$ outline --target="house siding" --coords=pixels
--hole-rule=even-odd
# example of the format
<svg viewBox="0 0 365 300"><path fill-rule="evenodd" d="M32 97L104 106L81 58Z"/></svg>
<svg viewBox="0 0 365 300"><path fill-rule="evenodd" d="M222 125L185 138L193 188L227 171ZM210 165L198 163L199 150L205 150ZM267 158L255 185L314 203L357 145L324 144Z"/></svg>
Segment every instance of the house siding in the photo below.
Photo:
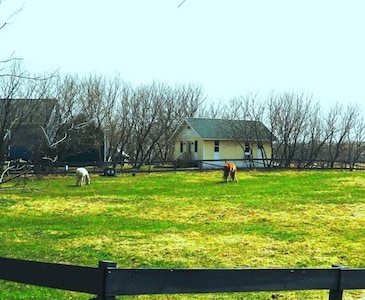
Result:
<svg viewBox="0 0 365 300"><path fill-rule="evenodd" d="M220 159L226 159L224 160L235 159L242 159L243 157L243 151L241 146L238 142L234 141L220 141Z"/></svg>
<svg viewBox="0 0 365 300"><path fill-rule="evenodd" d="M236 141L223 141L221 140L219 144L220 159L224 160L241 159L245 158L244 154L244 150L245 142L240 143ZM209 160L214 159L214 140L209 140L207 141L203 141L205 150L203 154L200 159L204 159ZM259 150L258 143L248 143L252 151L252 158L256 159L258 158L262 158L262 155ZM263 143L263 147L266 154L266 157L271 158L271 147L270 143L266 142L267 143Z"/></svg>
<svg viewBox="0 0 365 300"><path fill-rule="evenodd" d="M219 147L220 159L230 159L234 158L238 159L242 159L243 157L242 153L243 153L242 149L238 144L237 142L227 141L219 141ZM201 155L201 159L209 160L213 160L214 156L215 140L206 140L208 141L204 141L204 152L202 157Z"/></svg>

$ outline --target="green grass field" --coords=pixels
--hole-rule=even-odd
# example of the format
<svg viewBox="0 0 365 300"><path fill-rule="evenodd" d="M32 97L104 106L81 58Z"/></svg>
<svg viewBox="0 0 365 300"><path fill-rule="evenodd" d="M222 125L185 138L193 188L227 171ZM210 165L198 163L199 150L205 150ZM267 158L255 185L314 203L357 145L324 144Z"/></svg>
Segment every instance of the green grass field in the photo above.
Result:
<svg viewBox="0 0 365 300"><path fill-rule="evenodd" d="M365 268L365 172L319 171L242 171L238 173L239 183L222 183L222 171L190 172L140 174L134 175L126 174L115 177L92 176L91 186L75 187L75 177L34 178L17 182L13 181L0 185L0 256L4 257L89 266L97 266L99 260L115 261L118 267L215 268L269 268L273 267L292 268L310 267L330 268L332 264L339 264L353 268ZM328 291L305 291L301 292L276 292L229 294L183 295L118 297L118 299L301 299L328 299ZM83 294L0 281L0 299L90 299L93 295ZM358 299L365 296L364 291L346 291L343 299Z"/></svg>

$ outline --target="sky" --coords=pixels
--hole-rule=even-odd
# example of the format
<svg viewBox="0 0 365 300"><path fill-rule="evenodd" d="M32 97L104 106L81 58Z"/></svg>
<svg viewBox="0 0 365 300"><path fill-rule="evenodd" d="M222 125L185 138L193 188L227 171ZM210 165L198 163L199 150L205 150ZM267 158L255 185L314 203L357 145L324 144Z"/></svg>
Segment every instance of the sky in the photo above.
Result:
<svg viewBox="0 0 365 300"><path fill-rule="evenodd" d="M0 31L0 60L13 55L22 58L29 71L39 73L57 70L62 74L119 76L125 81L135 85L151 83L155 81L173 85L190 84L201 86L209 101L225 102L237 97L258 94L262 99L273 93L291 92L308 95L325 106L334 103L364 105L365 99L365 41L363 31L365 27L365 0L195 0L4 0L0 1L0 26L5 22L10 23ZM20 7L21 11L14 16L10 14Z"/></svg>

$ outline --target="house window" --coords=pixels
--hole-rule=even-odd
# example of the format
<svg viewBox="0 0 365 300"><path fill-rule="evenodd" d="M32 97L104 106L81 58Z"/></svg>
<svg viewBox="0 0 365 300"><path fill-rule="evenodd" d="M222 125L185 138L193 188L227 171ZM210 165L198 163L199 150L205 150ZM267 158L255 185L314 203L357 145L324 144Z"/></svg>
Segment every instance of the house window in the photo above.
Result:
<svg viewBox="0 0 365 300"><path fill-rule="evenodd" d="M214 143L214 152L219 152L219 142L217 139Z"/></svg>
<svg viewBox="0 0 365 300"><path fill-rule="evenodd" d="M195 153L199 152L198 151L198 141L196 140L195 139L194 148Z"/></svg>
<svg viewBox="0 0 365 300"><path fill-rule="evenodd" d="M245 159L251 159L251 150L249 144L245 144L244 155L245 155Z"/></svg>
<svg viewBox="0 0 365 300"><path fill-rule="evenodd" d="M184 152L183 151L183 141L180 141L180 153Z"/></svg>

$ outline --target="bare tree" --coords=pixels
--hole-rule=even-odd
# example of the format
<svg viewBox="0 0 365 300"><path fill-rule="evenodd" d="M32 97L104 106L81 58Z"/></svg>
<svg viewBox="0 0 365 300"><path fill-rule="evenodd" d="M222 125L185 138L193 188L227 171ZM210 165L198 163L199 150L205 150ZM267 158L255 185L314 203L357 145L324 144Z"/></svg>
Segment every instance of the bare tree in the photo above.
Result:
<svg viewBox="0 0 365 300"><path fill-rule="evenodd" d="M302 128L302 132L301 139L298 144L298 150L295 158L296 158L303 163L298 163L298 168L303 167L311 167L318 162L315 161L324 158L320 155L323 154L323 148L327 141L329 137L324 130L323 125L323 117L320 113L320 107L319 103L315 103L313 106L309 107L308 122L308 126Z"/></svg>
<svg viewBox="0 0 365 300"><path fill-rule="evenodd" d="M124 155L126 154L129 156L132 152L132 138L135 132L136 121L137 123L136 116L131 115L133 111L132 108L133 104L130 102L134 92L130 85L125 85L121 92L120 98L116 105L115 117L111 125L112 139L111 146L116 150L111 153L114 165L118 162L124 161Z"/></svg>
<svg viewBox="0 0 365 300"><path fill-rule="evenodd" d="M357 120L354 125L352 129L352 133L353 134L349 135L349 139L348 144L349 142L348 151L348 155L347 159L350 163L351 168L353 168L356 163L360 160L364 161L365 145L365 125L364 118L359 114Z"/></svg>
<svg viewBox="0 0 365 300"><path fill-rule="evenodd" d="M289 167L290 163L295 157L299 149L300 144L305 143L306 134L310 125L311 109L312 101L312 97L301 94L298 95L293 93L286 93L279 95L272 95L269 99L269 116L271 131L276 139L273 150L273 156L281 159L280 166Z"/></svg>
<svg viewBox="0 0 365 300"><path fill-rule="evenodd" d="M134 165L156 160L164 161L171 157L172 149L170 139L171 135L177 127L181 119L187 116L193 116L199 109L204 97L201 88L192 85L172 87L167 85L156 82L150 85L141 85L135 88L127 87L123 90L121 101L118 103L117 116L115 120L115 127L116 137L114 140L115 147L119 149L119 153L123 152L129 154Z"/></svg>
<svg viewBox="0 0 365 300"><path fill-rule="evenodd" d="M135 90L132 96L131 101L132 116L136 118L134 130L134 134L132 137L132 146L134 151L133 155L135 163L140 162L149 161L151 158L151 150L154 143L153 141L156 140L156 135L154 134L159 126L159 120L160 112L162 108L162 104L159 97L159 86L155 84L150 86L141 86L136 89Z"/></svg>
<svg viewBox="0 0 365 300"><path fill-rule="evenodd" d="M40 132L40 127L45 128L50 124L49 120L44 120L45 112L42 108L52 105L53 101L47 101L39 107L39 100L44 99L51 100L49 92L52 85L52 80L56 75L57 71L52 74L40 75L31 74L23 68L21 59L12 54L4 59L0 60L0 147L0 166L10 153L10 146L21 134L20 129L24 124L28 124L26 128L22 128L23 136L26 129L37 128L33 133L34 141L27 141L28 147L35 155L41 151L39 143L44 134ZM25 3L11 10L4 20L0 20L0 31L13 22L22 9ZM6 4L6 1L0 0L0 6ZM26 141L18 138L20 145ZM40 135L34 133L41 133Z"/></svg>
<svg viewBox="0 0 365 300"><path fill-rule="evenodd" d="M97 152L99 162L111 154L104 152L110 149L105 147L106 141L110 142L114 135L112 131L114 122L116 105L120 95L120 83L118 77L110 80L104 77L89 75L88 77L80 79L76 76L67 76L58 82L57 89L57 94L60 105L60 121L58 125L58 139L67 134L68 136L67 141L62 146L63 160L68 156L76 156L81 153L86 153Z"/></svg>
<svg viewBox="0 0 365 300"><path fill-rule="evenodd" d="M333 168L336 161L342 157L342 159L345 159L347 151L351 142L352 129L355 128L356 124L362 124L359 121L359 110L357 106L348 105L347 109L344 109L343 105L336 104L330 111L326 120L326 131L328 132L329 140L328 138L327 152L330 163L329 167Z"/></svg>
<svg viewBox="0 0 365 300"><path fill-rule="evenodd" d="M201 106L201 107L197 113L197 117L208 118L218 119L223 117L224 114L225 116L225 112L227 108L227 106L223 104L219 101L217 102L211 102L206 105L208 106Z"/></svg>
<svg viewBox="0 0 365 300"><path fill-rule="evenodd" d="M105 80L104 89L103 111L104 111L103 119L99 120L101 124L104 136L104 161L115 161L116 157L121 159L122 152L118 144L117 131L116 122L119 117L117 111L118 106L124 91L127 87L125 83L121 81L119 77L115 76L112 80Z"/></svg>
<svg viewBox="0 0 365 300"><path fill-rule="evenodd" d="M6 76L0 77L0 134L0 140L1 144L0 151L0 163L3 163L9 153L9 145L14 142L14 138L20 134L21 125L27 124L27 130L34 126L40 130L40 126L47 126L48 120L44 119L45 114L38 102L41 99L49 99L48 89L50 85L49 80L51 79L43 80L28 79L31 77L40 77L38 76L28 76L28 74L22 67L19 61L14 61L11 67L11 72L12 76ZM31 142L28 141L30 150L38 150L39 143L35 140ZM44 135L39 131L40 135L34 135L35 139L39 139ZM41 107L52 104L49 101ZM25 141L19 141L25 143Z"/></svg>
<svg viewBox="0 0 365 300"><path fill-rule="evenodd" d="M104 141L104 134L108 119L113 109L115 99L109 100L106 89L108 84L106 79L100 76L88 75L90 76L80 80L76 76L64 78L62 85L58 89L58 93L61 103L63 103L62 116L64 124L63 129L58 132L61 136L63 131L67 131L69 136L64 150L70 156L80 153L97 152L99 161L103 160L103 154L102 149Z"/></svg>

